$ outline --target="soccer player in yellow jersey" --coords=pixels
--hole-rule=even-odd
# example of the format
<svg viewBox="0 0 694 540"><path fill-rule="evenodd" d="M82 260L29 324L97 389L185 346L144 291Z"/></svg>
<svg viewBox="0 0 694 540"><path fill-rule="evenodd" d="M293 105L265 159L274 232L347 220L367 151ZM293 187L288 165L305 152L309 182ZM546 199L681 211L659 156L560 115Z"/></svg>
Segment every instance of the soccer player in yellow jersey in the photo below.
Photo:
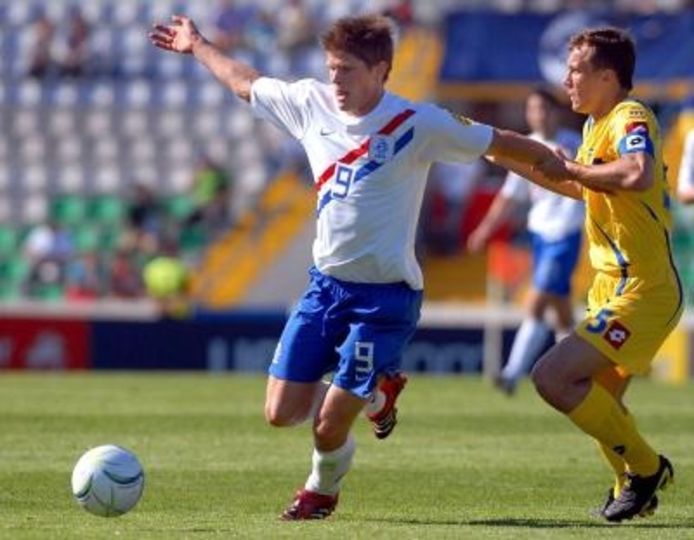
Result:
<svg viewBox="0 0 694 540"><path fill-rule="evenodd" d="M629 98L635 61L635 46L628 33L616 28L588 29L571 38L564 83L574 111L587 115L577 160L541 164L530 171L498 159L500 163L529 174L531 180L565 195L586 200L586 227L591 263L597 273L589 294L587 316L568 337L549 350L537 363L531 376L539 394L587 434L594 438L614 470L616 481L599 513L613 523L652 513L658 505L656 493L674 479L671 461L656 452L642 436L622 399L632 376L647 373L654 355L679 320L683 307L682 287L671 254L669 200L658 125L652 112L641 103Z"/></svg>

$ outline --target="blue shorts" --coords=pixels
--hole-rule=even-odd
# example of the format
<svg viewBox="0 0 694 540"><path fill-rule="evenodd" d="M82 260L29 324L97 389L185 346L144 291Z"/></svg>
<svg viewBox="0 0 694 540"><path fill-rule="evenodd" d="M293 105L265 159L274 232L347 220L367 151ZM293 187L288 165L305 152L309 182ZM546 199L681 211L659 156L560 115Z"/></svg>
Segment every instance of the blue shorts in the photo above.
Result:
<svg viewBox="0 0 694 540"><path fill-rule="evenodd" d="M326 373L333 372L333 384L362 398L367 399L376 385L380 375L398 371L403 351L414 331L420 314L422 292L411 289L406 283L380 284L369 284L345 282L322 274L315 268L311 268L309 287L290 316L286 324L269 368L269 374L279 379L297 382L318 382Z"/></svg>
<svg viewBox="0 0 694 540"><path fill-rule="evenodd" d="M558 241L546 241L536 234L531 233L533 249L533 285L536 290L561 296L569 296L571 289L571 278L580 254L582 233L579 231Z"/></svg>

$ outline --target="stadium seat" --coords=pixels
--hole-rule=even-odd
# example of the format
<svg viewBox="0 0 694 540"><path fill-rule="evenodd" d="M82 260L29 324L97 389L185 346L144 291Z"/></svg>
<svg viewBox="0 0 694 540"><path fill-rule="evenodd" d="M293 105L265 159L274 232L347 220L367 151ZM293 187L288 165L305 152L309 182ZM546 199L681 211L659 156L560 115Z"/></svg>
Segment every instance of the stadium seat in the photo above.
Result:
<svg viewBox="0 0 694 540"><path fill-rule="evenodd" d="M41 84L34 80L24 80L17 86L17 100L19 105L23 107L37 107L41 102L43 93Z"/></svg>
<svg viewBox="0 0 694 540"><path fill-rule="evenodd" d="M27 137L35 134L39 132L39 116L37 110L32 107L24 107L15 112L13 119L12 134L18 137Z"/></svg>
<svg viewBox="0 0 694 540"><path fill-rule="evenodd" d="M80 98L80 87L78 83L73 81L61 81L52 86L51 105L59 107L74 107L78 105Z"/></svg>
<svg viewBox="0 0 694 540"><path fill-rule="evenodd" d="M130 82L123 88L124 98L124 105L134 108L139 108L148 106L152 100L152 88L150 82L143 80L137 80Z"/></svg>
<svg viewBox="0 0 694 540"><path fill-rule="evenodd" d="M71 110L56 110L48 115L48 130L50 134L59 138L59 140L68 135L76 133L77 128L76 121L76 117Z"/></svg>
<svg viewBox="0 0 694 540"><path fill-rule="evenodd" d="M157 115L155 120L157 135L163 138L184 133L186 129L185 118L182 112L177 109L172 109L170 110L164 110Z"/></svg>
<svg viewBox="0 0 694 540"><path fill-rule="evenodd" d="M98 137L108 135L112 132L113 126L111 113L107 110L93 109L87 112L84 116L84 134L94 137Z"/></svg>
<svg viewBox="0 0 694 540"><path fill-rule="evenodd" d="M4 259L14 254L18 247L19 241L19 235L17 229L9 225L0 225L0 259Z"/></svg>
<svg viewBox="0 0 694 540"><path fill-rule="evenodd" d="M120 169L115 164L105 165L97 167L92 184L94 191L98 193L112 193L116 192L121 184L121 178Z"/></svg>
<svg viewBox="0 0 694 540"><path fill-rule="evenodd" d="M78 194L63 194L53 198L50 207L50 218L63 225L72 226L79 224L84 220L86 213L86 206L84 198Z"/></svg>
<svg viewBox="0 0 694 540"><path fill-rule="evenodd" d="M83 253L96 250L100 247L100 237L98 227L89 223L83 223L71 229L74 247L74 248L77 253Z"/></svg>
<svg viewBox="0 0 694 540"><path fill-rule="evenodd" d="M23 195L19 200L15 199L15 204L21 208L20 212L20 221L23 223L35 223L44 222L48 216L48 204L45 194L36 193L28 196Z"/></svg>
<svg viewBox="0 0 694 540"><path fill-rule="evenodd" d="M164 209L167 216L177 221L183 221L194 211L194 201L186 194L175 194L168 197L164 200Z"/></svg>
<svg viewBox="0 0 694 540"><path fill-rule="evenodd" d="M15 285L21 285L27 277L30 269L30 265L28 260L20 254L15 254L0 262L0 281Z"/></svg>
<svg viewBox="0 0 694 540"><path fill-rule="evenodd" d="M105 108L113 106L115 99L115 85L105 82L98 82L87 86L85 99L88 105L96 107Z"/></svg>
<svg viewBox="0 0 694 540"><path fill-rule="evenodd" d="M179 240L179 248L183 254L191 254L199 252L207 243L208 239L204 229L199 226L186 226L181 229Z"/></svg>
<svg viewBox="0 0 694 540"><path fill-rule="evenodd" d="M115 195L104 194L93 197L87 202L87 218L97 224L102 225L116 225L122 221L125 215L125 205L121 198Z"/></svg>
<svg viewBox="0 0 694 540"><path fill-rule="evenodd" d="M58 172L55 191L62 193L73 193L81 191L85 186L85 174L83 169L81 166L72 164L75 160L67 160L68 165L60 168Z"/></svg>
<svg viewBox="0 0 694 540"><path fill-rule="evenodd" d="M32 135L23 139L20 149L20 154L24 165L26 166L37 165L42 163L46 156L46 147L44 137L39 135Z"/></svg>
<svg viewBox="0 0 694 540"><path fill-rule="evenodd" d="M35 287L32 291L31 296L37 300L48 301L52 301L56 302L64 299L65 293L64 286L59 283L51 283L49 284L42 284Z"/></svg>
<svg viewBox="0 0 694 540"><path fill-rule="evenodd" d="M21 180L21 193L27 193L43 192L47 191L48 185L48 171L39 160L38 164L30 165L23 169Z"/></svg>
<svg viewBox="0 0 694 540"><path fill-rule="evenodd" d="M116 138L108 136L102 136L97 141L93 150L93 155L97 163L114 163L119 155L119 145Z"/></svg>
<svg viewBox="0 0 694 540"><path fill-rule="evenodd" d="M108 253L113 253L119 246L123 229L121 225L109 225L100 227L99 241L99 245L102 251Z"/></svg>

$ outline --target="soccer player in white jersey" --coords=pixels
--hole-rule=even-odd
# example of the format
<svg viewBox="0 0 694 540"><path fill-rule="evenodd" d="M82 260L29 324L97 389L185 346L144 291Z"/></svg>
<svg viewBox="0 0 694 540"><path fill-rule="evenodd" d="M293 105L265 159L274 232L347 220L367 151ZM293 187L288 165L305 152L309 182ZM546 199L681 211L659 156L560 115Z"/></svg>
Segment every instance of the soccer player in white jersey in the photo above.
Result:
<svg viewBox="0 0 694 540"><path fill-rule="evenodd" d="M224 55L200 34L191 19L175 15L169 25L156 25L149 39L164 50L193 55L236 95L249 102L258 115L270 121L300 141L308 155L317 190L317 229L308 289L289 318L269 368L265 409L266 420L273 426L290 426L312 417L314 448L311 474L281 518L288 520L326 518L335 509L342 479L349 470L355 450L350 428L377 388L379 380L396 381L402 353L416 326L422 297L422 275L414 254L415 231L428 170L432 161L470 161L484 154L518 159L532 166L559 159L544 146L517 134L470 122L431 104L414 104L387 92L384 87L392 65L393 43L389 20L379 16L348 17L334 22L322 38L330 84L308 79L292 83L262 76L254 68ZM386 386L384 403L375 403L370 417L380 419L379 407L393 410L396 393ZM331 384L323 384L322 377L332 371Z"/></svg>
<svg viewBox="0 0 694 540"><path fill-rule="evenodd" d="M574 324L571 302L571 278L579 257L584 217L584 205L582 201L566 197L529 182L517 174L510 171L503 186L483 220L469 236L467 246L471 252L480 251L498 228L522 204L530 202L527 224L532 239L533 259L532 286L526 298L526 314L515 336L508 360L495 382L500 389L510 395L514 393L519 379L526 373L542 351L553 327L557 340L569 334ZM559 149L572 158L580 143L580 136L576 133L559 128L559 102L550 91L538 87L526 99L526 120L531 131L530 137L554 150ZM549 325L545 318L549 310L554 311L554 318Z"/></svg>

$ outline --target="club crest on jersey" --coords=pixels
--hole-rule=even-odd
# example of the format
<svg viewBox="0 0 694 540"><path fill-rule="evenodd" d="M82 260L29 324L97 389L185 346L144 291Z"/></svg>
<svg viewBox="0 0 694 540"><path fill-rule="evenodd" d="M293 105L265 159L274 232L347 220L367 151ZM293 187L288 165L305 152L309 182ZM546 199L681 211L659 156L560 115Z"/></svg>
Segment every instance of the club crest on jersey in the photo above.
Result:
<svg viewBox="0 0 694 540"><path fill-rule="evenodd" d="M369 145L369 159L370 159L378 163L384 163L392 160L394 153L394 138L388 135L376 134L371 137Z"/></svg>
<svg viewBox="0 0 694 540"><path fill-rule="evenodd" d="M615 349L619 350L630 337L631 333L624 325L617 321L613 321L608 327L602 337Z"/></svg>

